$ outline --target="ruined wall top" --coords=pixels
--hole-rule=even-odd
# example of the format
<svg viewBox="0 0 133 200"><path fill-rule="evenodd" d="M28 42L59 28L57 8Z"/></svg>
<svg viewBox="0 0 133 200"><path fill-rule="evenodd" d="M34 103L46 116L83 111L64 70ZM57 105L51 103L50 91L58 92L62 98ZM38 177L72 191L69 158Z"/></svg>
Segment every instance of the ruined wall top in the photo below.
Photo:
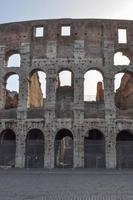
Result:
<svg viewBox="0 0 133 200"><path fill-rule="evenodd" d="M31 54L36 55L36 51L39 57L44 57L46 53L46 46L48 41L57 41L57 57L63 57L65 51L65 57L73 57L73 54L72 54L74 46L74 41L81 41L77 43L80 49L82 45L82 41L84 41L84 49L86 53L86 56L90 55L97 56L101 55L101 46L103 45L102 41L108 41L108 43L112 44L116 52L121 48L127 48L127 46L132 48L133 40L133 21L125 20L119 20L97 19L50 19L48 20L42 20L30 21L18 22L2 24L0 26L0 46L5 45L7 51L13 49L19 50L20 44L24 43L28 43L32 45L31 47L32 51ZM125 29L127 33L127 45L118 44L118 29ZM61 32L61 26L70 26L70 37L62 37ZM42 27L44 32L42 37L36 37L35 34L36 28L39 28ZM66 45L66 53L65 50L62 53L62 46L65 47ZM42 49L40 48L44 49L42 51L38 52L38 49ZM91 49L88 47L91 46Z"/></svg>

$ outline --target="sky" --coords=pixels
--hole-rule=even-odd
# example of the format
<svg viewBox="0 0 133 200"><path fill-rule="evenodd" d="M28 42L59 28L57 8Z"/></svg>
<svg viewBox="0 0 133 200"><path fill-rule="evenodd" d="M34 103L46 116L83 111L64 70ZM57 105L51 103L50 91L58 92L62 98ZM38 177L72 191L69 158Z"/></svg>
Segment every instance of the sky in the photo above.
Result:
<svg viewBox="0 0 133 200"><path fill-rule="evenodd" d="M0 23L5 23L19 21L35 20L42 19L64 18L96 18L117 19L126 19L133 20L133 0L1 0L0 5ZM10 86L14 85L15 84L11 81L8 85L10 90Z"/></svg>
<svg viewBox="0 0 133 200"><path fill-rule="evenodd" d="M121 19L133 19L133 1L131 0L1 0L0 5L0 23L5 23L7 22L20 21L38 19L59 18L111 18L116 19L114 18Z"/></svg>

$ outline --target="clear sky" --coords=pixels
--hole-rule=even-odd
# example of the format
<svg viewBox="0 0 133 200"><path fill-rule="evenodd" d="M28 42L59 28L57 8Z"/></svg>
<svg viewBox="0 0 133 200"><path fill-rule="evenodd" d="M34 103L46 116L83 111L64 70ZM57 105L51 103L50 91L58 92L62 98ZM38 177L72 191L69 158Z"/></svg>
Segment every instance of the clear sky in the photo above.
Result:
<svg viewBox="0 0 133 200"><path fill-rule="evenodd" d="M21 21L39 19L60 18L100 18L121 19L126 19L133 20L133 0L1 0L0 5L0 23L4 23L17 21ZM9 86L14 85L11 80ZM95 87L94 91L96 89L96 85Z"/></svg>
<svg viewBox="0 0 133 200"><path fill-rule="evenodd" d="M1 0L0 3L0 23L2 23L14 21L19 21L37 19L58 18L110 18L129 19L133 20L133 0Z"/></svg>

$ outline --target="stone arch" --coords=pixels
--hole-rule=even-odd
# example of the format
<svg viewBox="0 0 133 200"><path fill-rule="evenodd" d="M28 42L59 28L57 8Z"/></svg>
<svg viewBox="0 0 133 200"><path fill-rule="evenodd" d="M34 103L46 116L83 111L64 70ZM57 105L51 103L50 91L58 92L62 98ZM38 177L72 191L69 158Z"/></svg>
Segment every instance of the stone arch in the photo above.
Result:
<svg viewBox="0 0 133 200"><path fill-rule="evenodd" d="M91 68L87 70L84 75L84 100L87 101L96 101L103 102L104 100L104 89L103 80L103 76L102 72L99 69ZM100 90L100 94L98 93Z"/></svg>
<svg viewBox="0 0 133 200"><path fill-rule="evenodd" d="M97 129L92 129L88 131L88 136L84 137L84 167L87 168L104 168L105 166L105 138L102 132Z"/></svg>
<svg viewBox="0 0 133 200"><path fill-rule="evenodd" d="M43 132L39 129L35 128L30 130L29 131L26 137L26 144L25 149L26 147L25 152L26 152L25 155L25 167L28 168L43 168L44 166L44 158L45 150L44 145L45 147L45 140Z"/></svg>
<svg viewBox="0 0 133 200"><path fill-rule="evenodd" d="M121 71L116 74L115 75L114 89L115 95L115 103L116 107L120 109L121 110L127 110L133 108L133 102L132 104L133 100L133 72L132 72L125 70L123 70Z"/></svg>
<svg viewBox="0 0 133 200"><path fill-rule="evenodd" d="M67 129L62 129L58 131L55 137L54 147L55 161L55 167L62 168L70 168L68 167L72 168L73 166L73 144L74 146L73 141L73 135L71 131Z"/></svg>
<svg viewBox="0 0 133 200"><path fill-rule="evenodd" d="M122 130L117 134L116 139L116 152L117 164L117 168L133 168L133 131L124 129L125 130Z"/></svg>
<svg viewBox="0 0 133 200"><path fill-rule="evenodd" d="M58 71L57 77L55 85L56 91L56 117L59 118L72 118L73 114L71 105L72 105L74 98L74 75L71 69L63 68ZM65 74L69 76L68 77L66 76L65 78ZM59 75L63 75L62 77ZM65 73L69 72L68 73L68 74ZM62 81L61 79L59 78L62 78ZM64 78L65 81L63 81Z"/></svg>
<svg viewBox="0 0 133 200"><path fill-rule="evenodd" d="M73 88L74 82L74 74L72 70L68 68L61 68L58 72L58 77L57 75L58 81L58 87L68 86L72 86Z"/></svg>
<svg viewBox="0 0 133 200"><path fill-rule="evenodd" d="M9 129L6 129L2 131L0 137L0 165L6 165L4 166L8 165L7 166L15 167L15 162L16 146L16 136L13 130Z"/></svg>
<svg viewBox="0 0 133 200"><path fill-rule="evenodd" d="M13 108L17 108L18 104L19 90L19 76L18 74L14 72L9 72L11 73L6 74L4 78L4 87L5 103L5 108L8 109Z"/></svg>
<svg viewBox="0 0 133 200"><path fill-rule="evenodd" d="M100 70L93 68L92 68L88 70L84 73L84 111L85 109L84 116L86 118L99 118L104 117L105 113L104 104L104 89L103 80L103 76Z"/></svg>
<svg viewBox="0 0 133 200"><path fill-rule="evenodd" d="M131 64L132 56L132 52L130 50L120 49L116 51L115 50L114 57L114 64L115 66L120 65L130 65Z"/></svg>
<svg viewBox="0 0 133 200"><path fill-rule="evenodd" d="M20 67L21 65L21 58L20 54L16 52L17 53L12 53L8 58L7 63L7 67Z"/></svg>
<svg viewBox="0 0 133 200"><path fill-rule="evenodd" d="M45 99L46 99L46 74L43 70L38 68L39 69L34 69L29 73L28 86L28 101L27 103L28 107L34 108L35 107L43 107Z"/></svg>

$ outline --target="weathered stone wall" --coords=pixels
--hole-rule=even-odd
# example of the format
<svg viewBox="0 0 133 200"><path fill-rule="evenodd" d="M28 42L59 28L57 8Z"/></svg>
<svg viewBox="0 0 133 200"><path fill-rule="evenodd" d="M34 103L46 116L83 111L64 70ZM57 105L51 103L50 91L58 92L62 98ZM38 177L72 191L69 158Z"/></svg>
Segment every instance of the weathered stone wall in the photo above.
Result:
<svg viewBox="0 0 133 200"><path fill-rule="evenodd" d="M114 83L115 74L128 71L132 73L133 69L132 65L133 61L133 22L124 20L78 19L60 19L56 20L43 20L24 22L9 23L0 25L0 107L3 118L0 121L0 133L6 129L10 129L14 131L16 135L16 167L25 167L25 142L28 131L35 128L42 131L45 137L45 144L44 167L47 168L54 168L54 143L57 132L61 129L68 129L72 132L74 140L74 162L73 167L84 167L84 138L87 134L88 130L95 129L100 130L103 134L105 138L106 164L107 168L116 168L116 136L122 129L133 130L133 122L132 118L121 118L117 113L115 104ZM95 69L100 71L103 75L104 87L104 106L100 107L103 109L102 114L93 116L85 113L90 112L90 108L88 104L85 106L83 94L84 82L84 74L91 69ZM59 71L64 69L67 69L73 72L73 100L70 107L73 114L71 115L66 115L60 118L56 116L57 109L55 82ZM35 118L35 109L34 112L34 118L27 107L29 86L28 78L35 70L40 70L46 72L46 98L44 106L39 115L38 110L36 112L39 117ZM8 116L3 114L5 105L5 78L12 74L19 74L19 99L17 111L17 116L13 115L12 114L9 120ZM114 54L119 51L121 51L126 55L128 55L130 62L130 66L114 66L113 60ZM21 66L7 68L7 61L9 56L14 53L20 53L21 59ZM118 28L123 28L127 30L127 44L118 44ZM61 36L61 26L71 26L71 36ZM35 27L44 27L44 37L35 37ZM93 110L100 109L99 106Z"/></svg>
<svg viewBox="0 0 133 200"><path fill-rule="evenodd" d="M38 74L36 73L34 73L31 77L29 81L29 95L28 93L29 103L28 102L29 107L33 108L31 107L42 107L43 105L43 96L40 83Z"/></svg>
<svg viewBox="0 0 133 200"><path fill-rule="evenodd" d="M129 74L125 73L122 78L121 81L120 87L116 90L116 97L115 95L116 102L116 106L120 109L124 110L128 109L133 108L133 77Z"/></svg>
<svg viewBox="0 0 133 200"><path fill-rule="evenodd" d="M18 104L18 93L13 91L6 90L5 93L6 91L6 96L5 109L13 108L17 108Z"/></svg>
<svg viewBox="0 0 133 200"><path fill-rule="evenodd" d="M98 82L97 85L96 99L97 102L104 102L104 94L103 83L102 82Z"/></svg>

